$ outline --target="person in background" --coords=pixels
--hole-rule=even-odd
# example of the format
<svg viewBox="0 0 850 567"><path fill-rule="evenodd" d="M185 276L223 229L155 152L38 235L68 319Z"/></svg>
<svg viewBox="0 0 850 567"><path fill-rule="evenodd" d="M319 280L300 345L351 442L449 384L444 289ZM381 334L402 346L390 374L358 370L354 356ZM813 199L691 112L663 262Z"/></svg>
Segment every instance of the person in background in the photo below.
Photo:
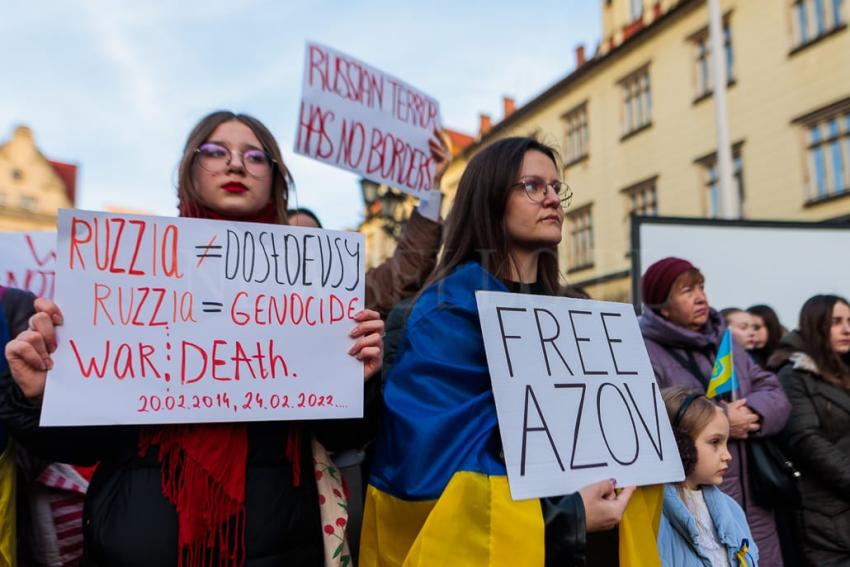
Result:
<svg viewBox="0 0 850 567"><path fill-rule="evenodd" d="M752 316L752 324L755 332L754 345L750 352L750 354L759 366L774 372L779 369L771 362L771 358L780 347L780 341L787 331L781 324L775 311L767 305L760 304L752 306L747 310Z"/></svg>
<svg viewBox="0 0 850 567"><path fill-rule="evenodd" d="M641 294L645 309L638 320L659 387L681 386L694 391L706 391L725 326L719 314L711 308L704 287L704 275L686 259L667 257L653 264L646 270L641 279ZM738 382L737 399L724 405L730 424L729 450L732 455L732 464L720 489L735 499L745 512L763 565L783 566L779 540L777 536L773 511L755 502L750 486L746 441L752 437L772 436L780 432L790 412L789 403L776 377L754 363L742 346L733 341L734 368Z"/></svg>
<svg viewBox="0 0 850 567"><path fill-rule="evenodd" d="M634 488L618 493L610 479L587 486L577 493L551 498L514 501L509 495L495 406L475 298L476 289L556 295L561 291L557 257L569 188L561 182L554 149L529 138L508 138L494 142L471 159L462 176L446 228L444 252L424 291L416 298L384 390L385 414L377 439L364 519L360 559L362 566L482 564L577 565L584 564L586 532L610 529L619 522Z"/></svg>
<svg viewBox="0 0 850 567"><path fill-rule="evenodd" d="M786 454L800 471L799 486L801 508L798 513L800 548L807 563L813 566L850 565L850 305L846 299L833 295L817 295L807 300L801 309L798 329L782 340L790 354L778 375L791 403L791 414L781 436Z"/></svg>
<svg viewBox="0 0 850 567"><path fill-rule="evenodd" d="M50 355L57 349L56 328L64 320L58 305L40 298L28 328L6 347L11 372L0 377L0 416L18 440L35 454L54 460L88 465L100 461L87 494L85 512L84 564L98 566L228 566L239 567L340 565L351 561L344 543L345 503L341 484L336 479L325 449L338 450L361 445L373 432L370 420L378 380L365 383L364 419L294 422L268 422L104 427L42 428L38 426L47 371L54 364ZM203 118L189 134L180 163L177 192L181 217L280 224L286 221L287 200L291 179L274 137L262 123L249 116L220 110ZM362 362L366 381L381 369L383 324L377 312L364 310L353 316L351 356Z"/></svg>
<svg viewBox="0 0 850 567"><path fill-rule="evenodd" d="M662 395L673 429L686 477L683 482L665 485L664 502L658 538L658 546L662 565L680 567L756 567L758 563L758 548L754 542L744 513L738 503L718 488L729 468L732 457L728 450L729 422L722 408L700 392L693 392L681 387L662 389Z"/></svg>
<svg viewBox="0 0 850 567"><path fill-rule="evenodd" d="M747 311L734 307L722 309L719 314L723 317L726 326L731 331L733 338L747 350L749 351L754 348L755 340L755 331L752 317Z"/></svg>

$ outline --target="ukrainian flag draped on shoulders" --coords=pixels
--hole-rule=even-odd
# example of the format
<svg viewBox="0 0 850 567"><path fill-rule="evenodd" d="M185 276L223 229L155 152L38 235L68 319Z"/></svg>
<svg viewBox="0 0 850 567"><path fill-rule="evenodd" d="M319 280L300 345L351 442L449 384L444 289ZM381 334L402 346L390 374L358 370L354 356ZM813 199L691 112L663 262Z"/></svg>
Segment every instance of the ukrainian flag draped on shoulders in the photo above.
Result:
<svg viewBox="0 0 850 567"><path fill-rule="evenodd" d="M424 567L448 565L459 567L528 565L541 567L554 559L551 548L547 558L544 512L539 499L515 501L510 496L485 352L475 297L475 290L508 291L504 284L476 263L467 263L424 291L409 315L397 360L386 382L384 422L375 445L375 455L367 494L361 539L360 566L365 567ZM584 517L580 497L573 498L577 524L563 530L575 529L575 540L584 546Z"/></svg>
<svg viewBox="0 0 850 567"><path fill-rule="evenodd" d="M385 415L376 445L362 531L360 565L368 567L453 565L459 567L489 565L544 565L544 525L539 500L511 501L505 467L499 456L501 448L496 415L475 298L475 290L508 291L505 286L476 263L465 264L424 292L409 315L398 358L385 384Z"/></svg>

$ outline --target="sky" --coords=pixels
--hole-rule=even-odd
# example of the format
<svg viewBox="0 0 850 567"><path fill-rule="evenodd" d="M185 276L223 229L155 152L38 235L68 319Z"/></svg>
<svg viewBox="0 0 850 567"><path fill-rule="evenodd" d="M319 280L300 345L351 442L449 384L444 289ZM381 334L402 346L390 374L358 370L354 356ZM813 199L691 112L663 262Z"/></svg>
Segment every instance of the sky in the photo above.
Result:
<svg viewBox="0 0 850 567"><path fill-rule="evenodd" d="M502 96L513 96L521 106L574 69L576 45L585 44L592 55L601 34L600 0L464 1L433 0L429 2L317 0L312 2L161 0L138 2L87 0L9 2L0 23L0 53L4 53L4 80L0 90L0 143L10 137L17 124L32 127L38 148L50 159L79 164L77 206L84 209L129 208L167 216L176 214L176 169L187 134L199 119L212 110L227 109L254 115L266 124L277 138L297 186L289 204L312 208L328 228L355 228L364 218L357 176L292 152L302 84L305 42L317 40L399 78L439 100L445 126L476 135L479 112L489 113L496 123L502 116Z"/></svg>

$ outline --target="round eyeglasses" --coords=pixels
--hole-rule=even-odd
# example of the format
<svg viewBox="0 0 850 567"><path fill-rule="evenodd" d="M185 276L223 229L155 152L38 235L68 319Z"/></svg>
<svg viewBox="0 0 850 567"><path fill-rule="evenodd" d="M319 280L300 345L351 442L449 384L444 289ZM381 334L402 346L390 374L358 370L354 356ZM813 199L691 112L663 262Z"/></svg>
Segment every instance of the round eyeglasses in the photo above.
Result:
<svg viewBox="0 0 850 567"><path fill-rule="evenodd" d="M536 177L525 178L510 186L511 189L520 187L532 202L539 203L545 200L548 190L551 189L559 199L563 208L568 208L573 194L571 188L565 183L558 180L547 183L543 179Z"/></svg>
<svg viewBox="0 0 850 567"><path fill-rule="evenodd" d="M233 157L233 152L227 147L217 143L208 142L203 144L195 150L199 165L208 172L216 174L225 172L231 164ZM253 148L240 152L235 152L241 159L242 165L248 174L256 178L264 178L271 174L274 162L265 151Z"/></svg>

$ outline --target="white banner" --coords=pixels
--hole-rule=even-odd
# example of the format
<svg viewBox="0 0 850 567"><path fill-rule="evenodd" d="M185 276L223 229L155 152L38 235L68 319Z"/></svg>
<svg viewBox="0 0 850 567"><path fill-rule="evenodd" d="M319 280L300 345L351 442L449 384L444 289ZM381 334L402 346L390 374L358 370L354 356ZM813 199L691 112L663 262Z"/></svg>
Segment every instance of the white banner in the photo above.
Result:
<svg viewBox="0 0 850 567"><path fill-rule="evenodd" d="M24 232L0 233L0 285L13 288L28 290L40 297L53 298L55 289L56 243L56 231L48 232Z"/></svg>
<svg viewBox="0 0 850 567"><path fill-rule="evenodd" d="M315 43L308 43L306 47L303 88L295 146L295 152L356 173L364 177L426 199L434 188L433 179L435 168L427 142L441 124L439 105L436 100L404 82L348 55Z"/></svg>
<svg viewBox="0 0 850 567"><path fill-rule="evenodd" d="M351 318L363 308L363 236L355 233L248 223L108 214L74 210L60 210L58 228L57 300L66 320L60 328L54 369L48 374L41 425L87 425L323 419L362 416L363 365L346 353L355 341L348 336L356 324Z"/></svg>
<svg viewBox="0 0 850 567"><path fill-rule="evenodd" d="M573 493L588 484L611 477L621 486L654 484L684 480L684 474L669 419L655 379L633 309L629 304L480 291L476 295L512 496L515 500Z"/></svg>

